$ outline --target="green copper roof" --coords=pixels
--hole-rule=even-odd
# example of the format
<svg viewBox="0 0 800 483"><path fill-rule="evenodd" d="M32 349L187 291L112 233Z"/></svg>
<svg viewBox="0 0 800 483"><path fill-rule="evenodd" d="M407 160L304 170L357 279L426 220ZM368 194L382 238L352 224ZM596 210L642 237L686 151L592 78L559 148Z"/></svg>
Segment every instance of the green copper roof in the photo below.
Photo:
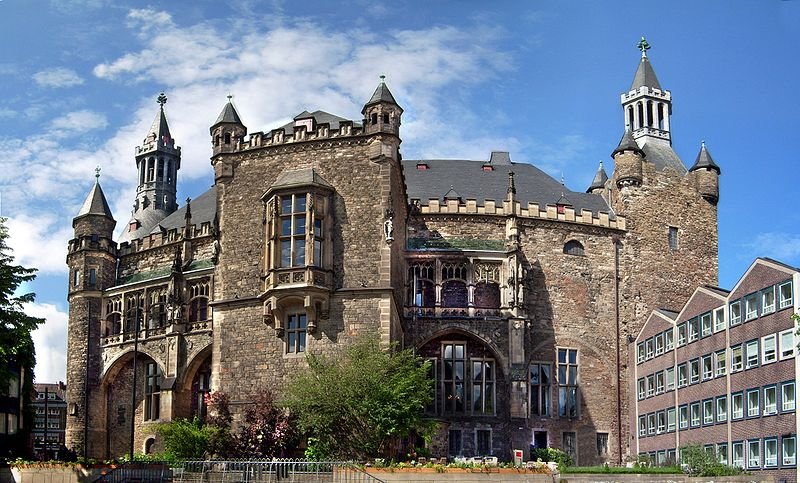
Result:
<svg viewBox="0 0 800 483"><path fill-rule="evenodd" d="M504 241L500 240L461 239L459 238L446 239L442 238L409 238L407 243L408 249L415 250L454 250L458 251L471 250L481 250L502 251L506 250Z"/></svg>
<svg viewBox="0 0 800 483"><path fill-rule="evenodd" d="M169 276L171 272L172 264L152 270L143 272L138 272L120 281L120 285L123 285L140 282L159 278ZM186 272L204 269L213 267L213 262L210 260L195 260L183 271Z"/></svg>

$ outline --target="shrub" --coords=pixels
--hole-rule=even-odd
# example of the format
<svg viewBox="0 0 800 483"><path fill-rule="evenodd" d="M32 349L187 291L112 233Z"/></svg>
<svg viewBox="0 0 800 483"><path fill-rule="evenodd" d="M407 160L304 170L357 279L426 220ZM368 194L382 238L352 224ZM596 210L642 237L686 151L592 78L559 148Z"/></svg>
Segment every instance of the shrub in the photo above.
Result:
<svg viewBox="0 0 800 483"><path fill-rule="evenodd" d="M158 425L156 429L159 434L163 439L165 448L166 455L180 459L200 459L204 458L207 450L211 428L203 426L201 421L196 417L191 421L184 419L177 419L171 422Z"/></svg>
<svg viewBox="0 0 800 483"><path fill-rule="evenodd" d="M573 465L574 463L570 455L559 449L555 448L531 448L530 453L530 460L541 460L545 462L554 462L558 464L559 468L565 468Z"/></svg>
<svg viewBox="0 0 800 483"><path fill-rule="evenodd" d="M730 476L742 474L743 470L737 467L723 464L718 461L715 454L707 452L704 448L699 445L689 445L681 448L680 452L682 464L690 475L695 476L707 477L714 476Z"/></svg>

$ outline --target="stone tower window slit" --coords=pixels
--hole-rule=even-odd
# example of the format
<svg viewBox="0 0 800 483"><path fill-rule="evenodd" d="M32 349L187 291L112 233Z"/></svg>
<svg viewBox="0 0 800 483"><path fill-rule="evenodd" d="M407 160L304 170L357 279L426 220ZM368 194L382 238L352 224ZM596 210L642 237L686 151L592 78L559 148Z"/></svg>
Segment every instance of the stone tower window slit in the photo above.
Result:
<svg viewBox="0 0 800 483"><path fill-rule="evenodd" d="M668 245L670 250L678 250L679 247L678 228L671 225L668 229Z"/></svg>

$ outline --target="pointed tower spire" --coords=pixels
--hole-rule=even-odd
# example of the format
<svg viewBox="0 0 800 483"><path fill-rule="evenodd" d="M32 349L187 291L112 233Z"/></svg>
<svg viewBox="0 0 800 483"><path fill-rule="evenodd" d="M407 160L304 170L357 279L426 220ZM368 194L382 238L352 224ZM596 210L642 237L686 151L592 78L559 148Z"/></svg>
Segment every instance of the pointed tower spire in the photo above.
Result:
<svg viewBox="0 0 800 483"><path fill-rule="evenodd" d="M135 154L138 176L138 185L131 219L126 230L121 234L120 242L130 241L145 235L164 218L177 209L176 191L177 173L180 167L181 151L171 134L164 107L167 101L166 95L162 92L157 98L159 109L152 124L141 145L136 148Z"/></svg>
<svg viewBox="0 0 800 483"><path fill-rule="evenodd" d="M632 131L633 138L637 140L642 139L641 145L654 140L671 144L670 122L671 108L671 93L661 87L654 70L647 55L647 51L652 47L643 36L636 46L641 52L641 57L631 85L629 91L621 96L625 119L625 127Z"/></svg>
<svg viewBox="0 0 800 483"><path fill-rule="evenodd" d="M385 76L381 75L379 84L370 99L364 106L362 110L364 117L364 129L367 134L378 132L384 132L394 134L399 136L399 129L401 117L403 110L397 103L394 97L385 83Z"/></svg>
<svg viewBox="0 0 800 483"><path fill-rule="evenodd" d="M105 217L113 221L113 217L105 196L99 182L99 166L95 173L96 181L92 188L87 195L78 213L75 218L75 220L84 216L91 215L96 215Z"/></svg>
<svg viewBox="0 0 800 483"><path fill-rule="evenodd" d="M706 169L714 171L718 174L721 174L721 170L719 166L715 163L708 150L704 141L701 141L701 147L694 164L688 171L696 171L700 169Z"/></svg>
<svg viewBox="0 0 800 483"><path fill-rule="evenodd" d="M243 123L232 101L233 96L229 94L227 97L227 101L214 124L210 128L210 133L212 137L213 152L212 157L212 164L214 164L213 158L221 153L230 153L236 151L247 132L247 128Z"/></svg>
<svg viewBox="0 0 800 483"><path fill-rule="evenodd" d="M586 192L588 193L592 193L596 190L601 190L605 189L605 185L608 179L606 172L603 166L603 162L600 160L598 169L592 182L588 188Z"/></svg>
<svg viewBox="0 0 800 483"><path fill-rule="evenodd" d="M695 162L689 171L689 176L693 176L698 193L707 201L713 205L717 205L719 198L719 178L721 171L719 167L712 158L706 146L704 141L703 141Z"/></svg>

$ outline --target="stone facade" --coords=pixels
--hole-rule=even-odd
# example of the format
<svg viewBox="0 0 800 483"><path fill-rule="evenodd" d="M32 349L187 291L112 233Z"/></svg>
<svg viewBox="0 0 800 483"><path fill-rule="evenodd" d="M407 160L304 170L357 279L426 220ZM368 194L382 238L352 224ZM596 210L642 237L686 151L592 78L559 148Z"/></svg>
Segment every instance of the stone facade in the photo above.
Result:
<svg viewBox="0 0 800 483"><path fill-rule="evenodd" d="M100 269L93 287L77 284L70 290L67 445L83 449L83 428L88 421L88 454L103 458L130 451L153 451L161 447L151 428L155 422L204 414L203 395L211 389L229 394L237 413L264 387L277 392L306 364L305 354L333 355L360 334L377 333L385 343L413 348L432 363L437 398L426 411L441 424L430 450L437 456L492 454L510 460L512 450L541 444L568 449L581 464L620 463L631 455L628 338L636 336L653 308L678 308L699 283L717 283L716 183L719 170L708 155L688 172L671 147L668 120L656 127L639 118L614 152L616 168L610 179L601 168L588 193L572 192L535 167L510 161L508 153L495 152L488 161L403 160L400 154L402 110L382 81L356 122L320 111L300 113L290 124L267 132L248 132L230 100L210 129L215 187L181 208L168 213L180 156L161 109L137 156L140 184L137 207L119 246L110 240L114 222L98 184L78 215L68 257L71 273L93 263ZM668 118L671 94L644 85L623 96L623 106L655 99Z"/></svg>

